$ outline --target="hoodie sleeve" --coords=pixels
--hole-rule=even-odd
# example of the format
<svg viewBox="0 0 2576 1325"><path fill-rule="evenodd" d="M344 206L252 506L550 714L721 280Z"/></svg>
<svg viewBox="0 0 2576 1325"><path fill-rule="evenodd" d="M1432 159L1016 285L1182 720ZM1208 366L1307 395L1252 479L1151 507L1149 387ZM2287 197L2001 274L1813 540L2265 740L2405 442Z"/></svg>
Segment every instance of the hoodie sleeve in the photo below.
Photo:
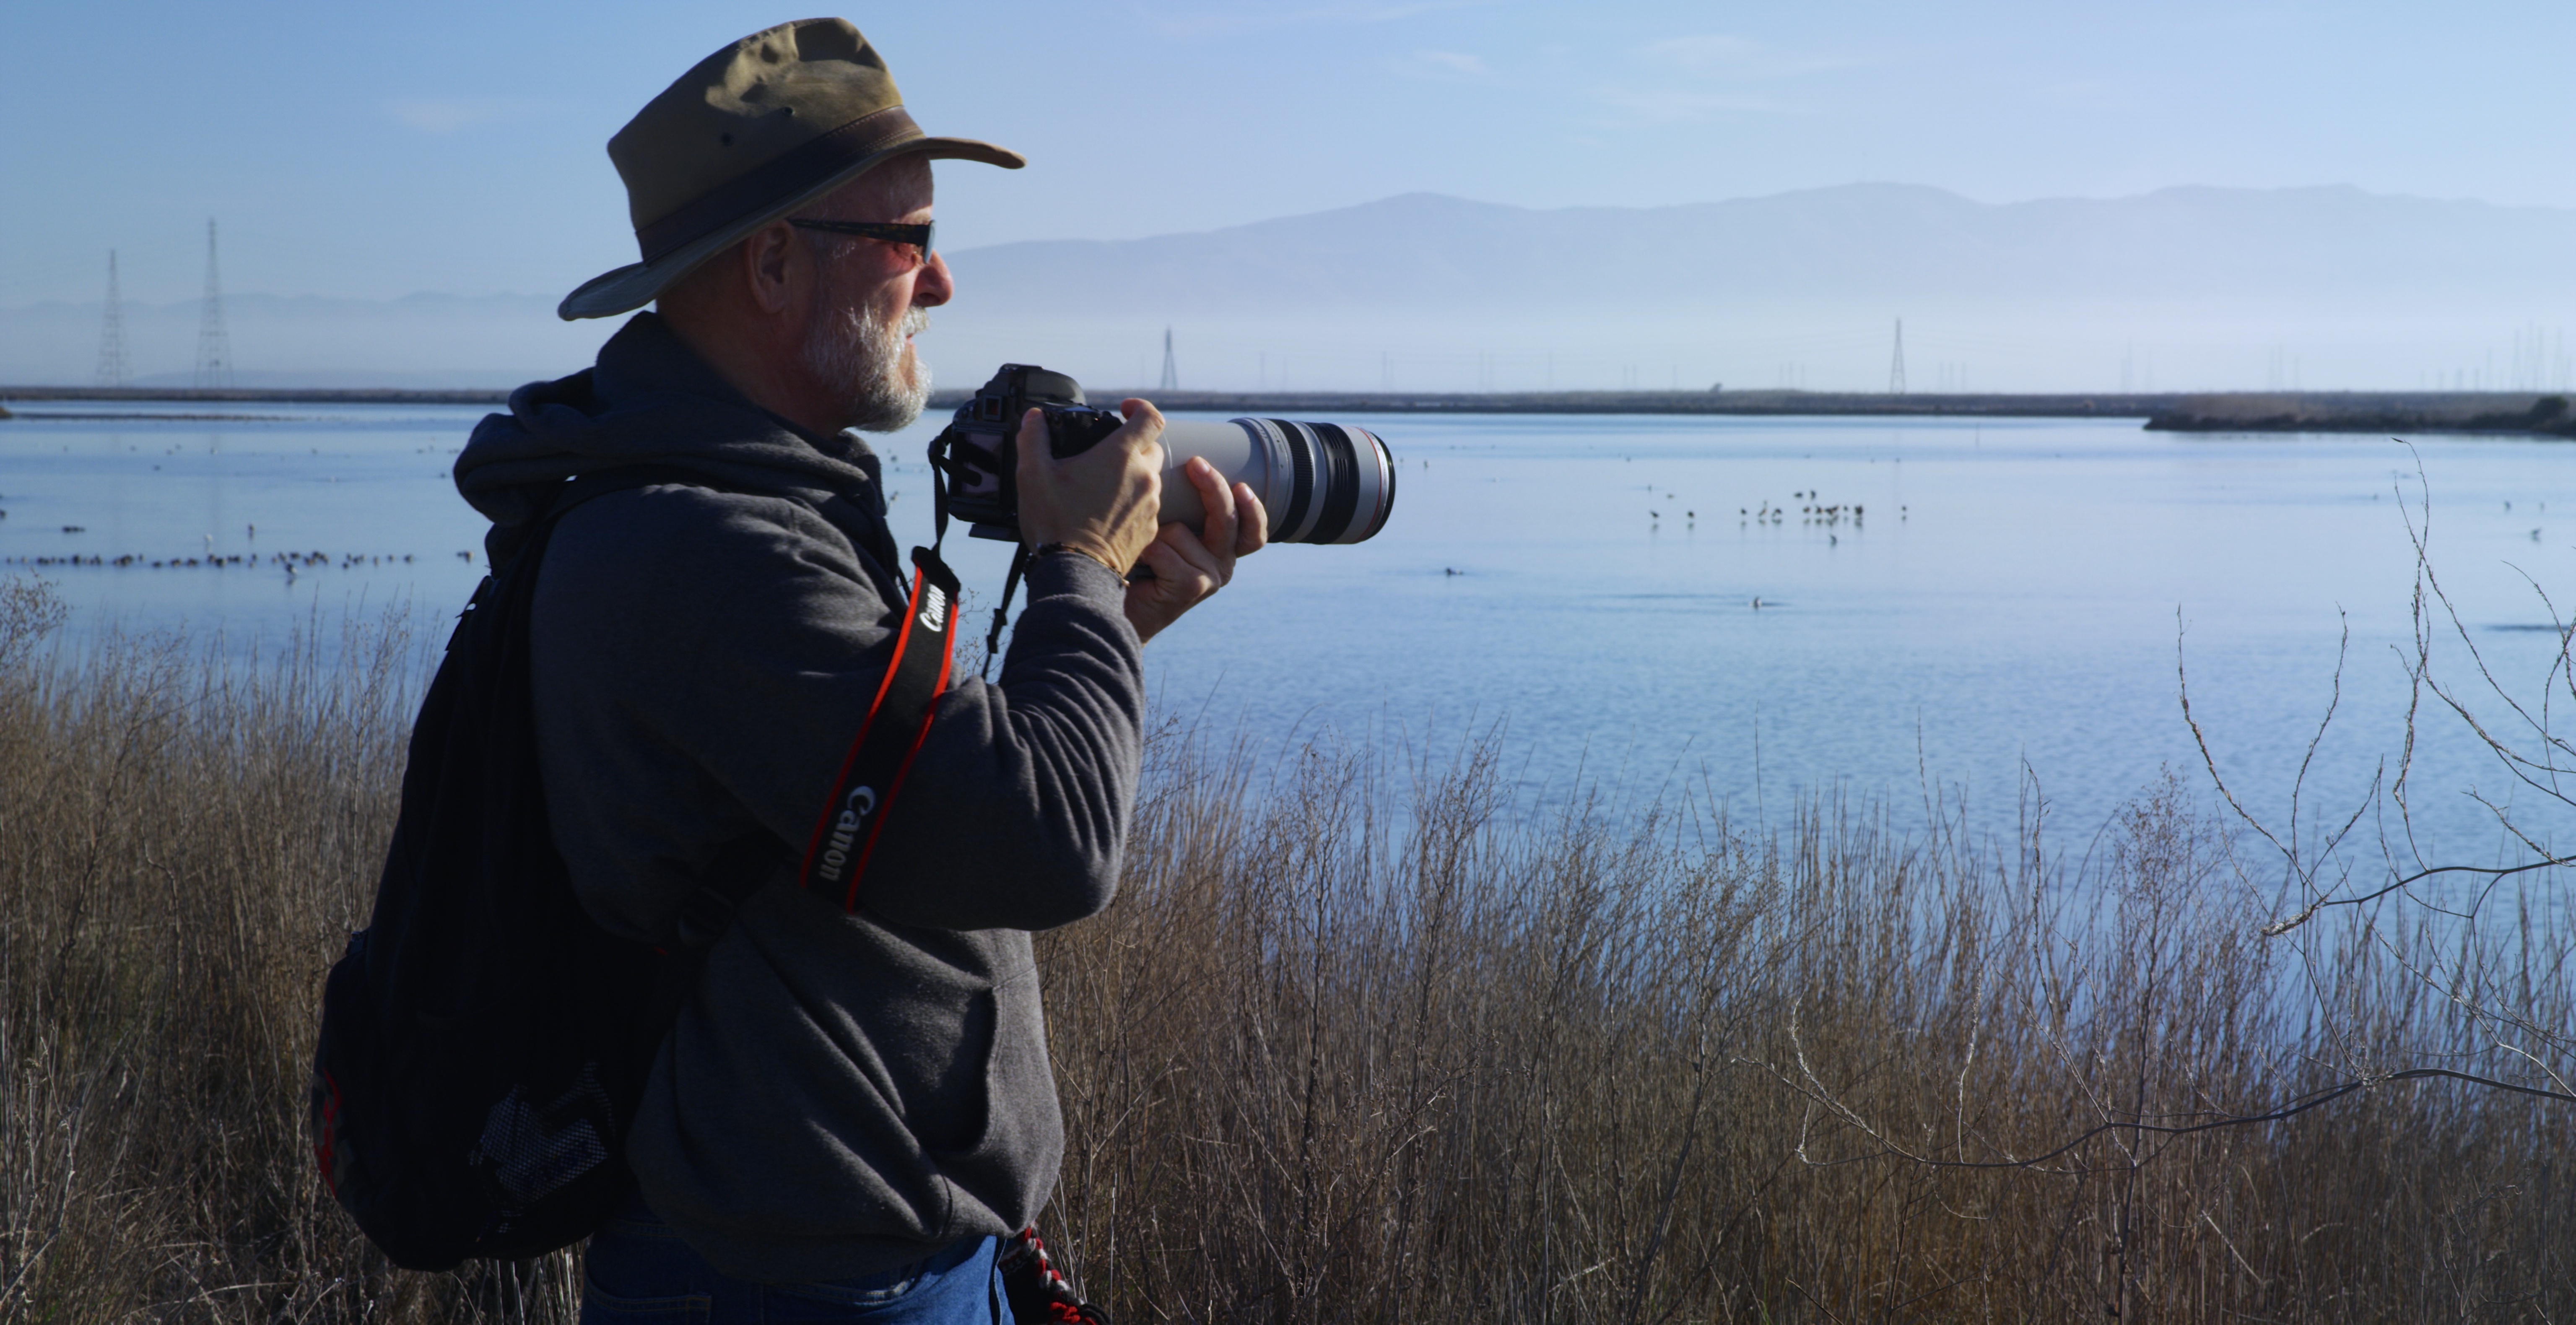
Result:
<svg viewBox="0 0 2576 1325"><path fill-rule="evenodd" d="M559 837L593 912L631 933L659 934L690 886L688 870L754 822L802 852L891 657L896 613L838 530L795 501L671 486L601 497L564 518L540 574L534 647L541 747ZM1140 763L1143 690L1138 640L1120 610L1121 586L1113 573L1076 557L1038 562L999 684L953 683L885 819L861 891L861 907L892 923L960 930L1053 927L1099 911L1113 895Z"/></svg>

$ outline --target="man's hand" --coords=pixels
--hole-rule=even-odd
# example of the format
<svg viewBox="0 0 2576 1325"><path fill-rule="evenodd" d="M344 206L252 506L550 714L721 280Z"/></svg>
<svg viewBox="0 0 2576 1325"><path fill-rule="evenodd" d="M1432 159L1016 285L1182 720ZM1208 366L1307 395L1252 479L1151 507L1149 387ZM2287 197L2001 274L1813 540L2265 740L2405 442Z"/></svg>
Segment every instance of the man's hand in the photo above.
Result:
<svg viewBox="0 0 2576 1325"><path fill-rule="evenodd" d="M1061 543L1125 576L1155 540L1164 456L1159 442L1164 420L1148 402L1131 398L1120 403L1127 423L1082 454L1059 460L1053 456L1042 415L1034 407L1025 412L1017 438L1017 482L1021 535L1029 546Z"/></svg>
<svg viewBox="0 0 2576 1325"><path fill-rule="evenodd" d="M1195 456L1184 466L1183 475L1197 488L1206 514L1202 529L1194 534L1182 523L1165 524L1142 553L1143 563L1152 569L1155 578L1128 583L1123 611L1142 639L1148 639L1230 581L1236 559L1265 547L1267 522L1265 509L1246 483L1229 486L1211 463Z"/></svg>

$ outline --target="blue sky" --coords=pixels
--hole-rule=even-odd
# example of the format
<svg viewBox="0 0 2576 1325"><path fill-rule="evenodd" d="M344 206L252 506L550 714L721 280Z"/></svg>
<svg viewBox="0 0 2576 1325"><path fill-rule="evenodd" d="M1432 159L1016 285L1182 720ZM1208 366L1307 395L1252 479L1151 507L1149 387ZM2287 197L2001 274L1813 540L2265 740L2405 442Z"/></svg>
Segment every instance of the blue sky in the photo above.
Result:
<svg viewBox="0 0 2576 1325"><path fill-rule="evenodd" d="M2553 56L2576 39L2576 7L2494 3L1802 4L1359 2L1057 3L869 6L843 11L878 43L924 124L1021 148L1034 164L1016 175L963 164L942 167L941 232L949 249L1022 238L1131 236L1217 226L1425 189L1532 207L1691 202L1870 179L1926 183L1988 201L2132 193L2172 184L2354 184L2380 191L2576 207L2576 177L2562 161L2576 90ZM631 256L621 192L601 145L640 104L709 50L798 11L718 0L511 4L13 2L0 20L0 113L0 305L97 298L105 249L121 249L127 298L165 302L197 293L205 217L223 220L228 290L382 298L416 291L556 293Z"/></svg>

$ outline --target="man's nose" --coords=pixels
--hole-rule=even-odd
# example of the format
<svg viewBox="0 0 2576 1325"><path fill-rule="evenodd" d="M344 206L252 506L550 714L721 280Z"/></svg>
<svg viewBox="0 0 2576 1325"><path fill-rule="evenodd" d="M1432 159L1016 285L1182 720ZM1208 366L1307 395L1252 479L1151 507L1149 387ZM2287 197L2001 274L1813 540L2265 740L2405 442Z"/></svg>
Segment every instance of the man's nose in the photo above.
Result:
<svg viewBox="0 0 2576 1325"><path fill-rule="evenodd" d="M940 253L932 252L917 273L912 303L916 306L934 307L948 303L955 293L953 276Z"/></svg>

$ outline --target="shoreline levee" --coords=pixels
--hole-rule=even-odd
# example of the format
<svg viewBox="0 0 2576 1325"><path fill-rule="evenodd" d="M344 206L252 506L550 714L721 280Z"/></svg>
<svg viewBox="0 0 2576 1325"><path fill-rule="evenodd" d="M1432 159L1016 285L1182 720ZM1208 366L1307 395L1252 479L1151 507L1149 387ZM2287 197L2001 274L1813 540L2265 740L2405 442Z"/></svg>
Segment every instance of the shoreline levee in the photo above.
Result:
<svg viewBox="0 0 2576 1325"><path fill-rule="evenodd" d="M1289 392L1103 391L1089 393L1097 401L1141 395L1168 411L1304 416L1351 414L1766 416L2140 419L2148 430L2207 433L2491 433L2555 437L2576 437L2576 415L2565 396L2538 392L1903 393L1784 390L1722 391L1591 391L1448 393L1313 390ZM12 418L7 404L503 405L507 390L105 387L99 386L0 386L0 419ZM18 412L17 418L189 418L161 413L128 415L41 409ZM968 392L934 392L929 408L943 413L966 400Z"/></svg>

